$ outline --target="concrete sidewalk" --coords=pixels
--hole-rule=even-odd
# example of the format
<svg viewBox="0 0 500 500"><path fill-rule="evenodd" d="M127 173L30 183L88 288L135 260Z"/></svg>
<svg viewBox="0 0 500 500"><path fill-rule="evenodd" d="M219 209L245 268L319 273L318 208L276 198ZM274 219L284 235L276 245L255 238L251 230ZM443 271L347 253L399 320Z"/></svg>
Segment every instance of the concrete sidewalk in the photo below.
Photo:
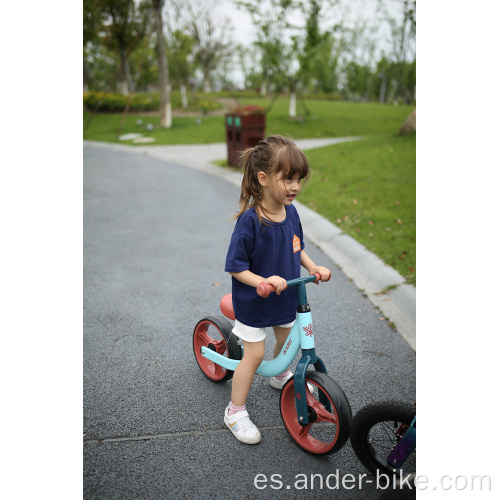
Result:
<svg viewBox="0 0 500 500"><path fill-rule="evenodd" d="M414 286L405 284L405 279L401 275L332 223L297 201L294 202L300 215L304 233L309 239L334 261L337 266L364 292L372 303L393 323L400 334L415 351L416 349L416 290ZM172 161L178 164L203 171L222 178L240 187L242 174L216 166L210 162L227 158L226 143L198 145L150 146L132 146L91 141L83 141L88 145L116 149L137 154L144 154L160 160ZM343 138L295 140L297 146L304 150L312 149L342 142L361 139L359 137L348 137Z"/></svg>

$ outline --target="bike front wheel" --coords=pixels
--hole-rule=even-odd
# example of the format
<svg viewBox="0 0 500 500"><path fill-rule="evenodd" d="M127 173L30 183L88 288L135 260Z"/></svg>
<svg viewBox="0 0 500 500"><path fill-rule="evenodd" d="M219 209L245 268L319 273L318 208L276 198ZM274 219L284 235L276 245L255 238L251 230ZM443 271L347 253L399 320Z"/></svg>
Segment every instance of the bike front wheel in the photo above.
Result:
<svg viewBox="0 0 500 500"><path fill-rule="evenodd" d="M197 363L204 374L211 380L218 383L232 378L234 372L230 370L226 369L206 358L201 353L201 348L206 347L213 350L222 355L230 358L241 360L241 348L238 344L237 339L232 333L232 327L230 322L223 317L209 316L199 321L196 326L193 333L193 349Z"/></svg>
<svg viewBox="0 0 500 500"><path fill-rule="evenodd" d="M394 448L402 438L414 419L416 412L415 406L397 401L384 401L369 404L361 409L354 417L351 434L351 442L354 452L366 468L374 474L378 471L390 475L396 471L388 464L387 459ZM405 475L416 473L416 449L414 449L397 472L402 471Z"/></svg>
<svg viewBox="0 0 500 500"><path fill-rule="evenodd" d="M299 423L297 415L295 400L294 379L293 377L286 383L281 392L280 401L280 410L283 422L287 431L292 438L301 448L315 455L331 454L340 450L349 438L352 415L350 405L341 387L330 377L324 373L313 371L307 371L306 378L306 385L310 384L315 388L312 394L307 388L306 393L309 423L305 426Z"/></svg>

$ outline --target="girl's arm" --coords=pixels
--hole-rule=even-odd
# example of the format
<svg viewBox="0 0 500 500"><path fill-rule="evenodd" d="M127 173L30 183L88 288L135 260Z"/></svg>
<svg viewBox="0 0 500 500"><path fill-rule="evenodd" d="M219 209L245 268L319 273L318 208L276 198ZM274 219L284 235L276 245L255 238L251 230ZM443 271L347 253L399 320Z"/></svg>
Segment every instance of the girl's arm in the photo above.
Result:
<svg viewBox="0 0 500 500"><path fill-rule="evenodd" d="M307 254L303 249L301 252L301 265L308 270L309 274L313 274L318 273L321 275L321 281L328 281L331 276L330 270L325 267L321 266L317 266Z"/></svg>
<svg viewBox="0 0 500 500"><path fill-rule="evenodd" d="M256 288L260 283L265 282L273 285L278 295L287 288L286 280L278 276L273 276L266 278L260 276L248 270L236 273L229 273L234 277L245 284ZM320 273L321 277L321 281L328 281L331 276L330 270L325 267L315 265L314 263L303 249L301 252L301 265L307 269L310 274Z"/></svg>
<svg viewBox="0 0 500 500"><path fill-rule="evenodd" d="M273 276L266 278L264 278L248 270L236 273L230 273L232 276L243 283L256 288L260 283L265 282L271 284L276 290L277 295L287 288L286 280L278 276Z"/></svg>

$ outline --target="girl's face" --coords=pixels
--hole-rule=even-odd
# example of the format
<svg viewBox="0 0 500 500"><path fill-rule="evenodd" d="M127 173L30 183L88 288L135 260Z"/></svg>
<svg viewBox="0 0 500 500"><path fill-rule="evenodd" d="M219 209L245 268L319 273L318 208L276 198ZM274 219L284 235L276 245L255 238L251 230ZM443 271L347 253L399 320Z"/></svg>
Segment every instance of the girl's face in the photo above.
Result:
<svg viewBox="0 0 500 500"><path fill-rule="evenodd" d="M270 177L269 183L270 193L275 201L283 205L291 205L296 197L300 192L302 187L302 178L297 173L293 176L288 176L284 178L281 172Z"/></svg>

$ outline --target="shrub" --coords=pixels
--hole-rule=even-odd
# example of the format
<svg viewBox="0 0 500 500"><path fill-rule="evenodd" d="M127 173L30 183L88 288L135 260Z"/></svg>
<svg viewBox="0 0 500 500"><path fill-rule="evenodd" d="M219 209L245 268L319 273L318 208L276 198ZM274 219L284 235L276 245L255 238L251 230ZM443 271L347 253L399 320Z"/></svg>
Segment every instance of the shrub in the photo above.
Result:
<svg viewBox="0 0 500 500"><path fill-rule="evenodd" d="M213 111L220 108L221 106L218 102L213 99L207 98L197 102L196 107L201 109L202 113L204 114L208 114L208 112Z"/></svg>
<svg viewBox="0 0 500 500"><path fill-rule="evenodd" d="M99 91L91 91L83 94L83 102L87 109L91 111L95 109L100 101L99 112L112 112L119 113L124 111L130 96ZM160 108L160 100L158 92L151 92L147 93L139 93L133 94L130 102L129 111L133 112L156 111ZM202 99L191 103L185 111L200 111L206 114L222 107L213 94L203 94ZM171 104L173 109L181 108L181 99L180 92L174 90L171 94Z"/></svg>
<svg viewBox="0 0 500 500"><path fill-rule="evenodd" d="M107 93L99 91L93 91L83 94L83 101L88 110L95 110L100 101L99 111L106 112L120 112L124 111L128 101L131 97L129 111L144 111L157 110L159 107L159 100L157 95L153 94L143 94L139 93L128 96L120 94Z"/></svg>

